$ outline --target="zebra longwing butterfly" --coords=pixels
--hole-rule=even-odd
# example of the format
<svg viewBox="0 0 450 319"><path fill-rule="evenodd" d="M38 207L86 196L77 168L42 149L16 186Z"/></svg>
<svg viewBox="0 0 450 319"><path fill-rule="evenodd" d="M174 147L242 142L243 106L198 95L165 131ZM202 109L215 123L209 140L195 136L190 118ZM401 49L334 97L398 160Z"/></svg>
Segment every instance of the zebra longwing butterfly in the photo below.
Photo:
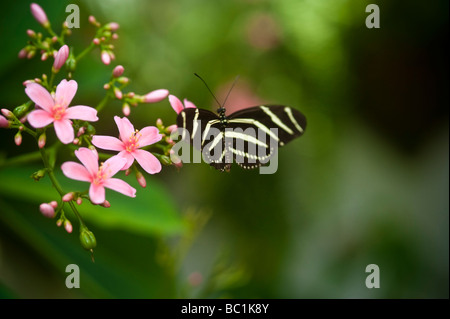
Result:
<svg viewBox="0 0 450 319"><path fill-rule="evenodd" d="M246 169L256 168L269 161L280 147L303 134L306 127L306 118L301 112L288 106L276 105L269 105L265 106L257 106L243 109L226 116L224 107L219 107L218 115L208 110L196 108L186 108L177 115L177 127L184 129L182 139L188 140L192 145L203 152L211 166L222 171L229 171L233 160L240 166Z"/></svg>

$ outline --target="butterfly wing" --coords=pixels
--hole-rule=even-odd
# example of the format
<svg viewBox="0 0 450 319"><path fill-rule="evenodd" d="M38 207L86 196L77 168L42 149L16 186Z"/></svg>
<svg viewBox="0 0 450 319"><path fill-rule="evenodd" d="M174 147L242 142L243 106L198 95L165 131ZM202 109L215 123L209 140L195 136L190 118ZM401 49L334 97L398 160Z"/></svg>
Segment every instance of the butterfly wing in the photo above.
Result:
<svg viewBox="0 0 450 319"><path fill-rule="evenodd" d="M233 154L235 162L243 168L252 169L268 162L272 156L276 153L277 149L294 139L302 135L306 127L306 119L304 115L297 110L287 106L277 105L269 105L267 106L257 106L241 110L232 114L228 117L227 128L225 131L225 142L229 151Z"/></svg>
<svg viewBox="0 0 450 319"><path fill-rule="evenodd" d="M214 113L207 110L196 108L188 108L181 111L177 117L177 126L184 129L182 132L182 140L188 141L192 145L198 150L202 151L204 155L204 160L216 169L225 170L229 170L231 160L226 152L224 142L224 136L222 124L218 116Z"/></svg>

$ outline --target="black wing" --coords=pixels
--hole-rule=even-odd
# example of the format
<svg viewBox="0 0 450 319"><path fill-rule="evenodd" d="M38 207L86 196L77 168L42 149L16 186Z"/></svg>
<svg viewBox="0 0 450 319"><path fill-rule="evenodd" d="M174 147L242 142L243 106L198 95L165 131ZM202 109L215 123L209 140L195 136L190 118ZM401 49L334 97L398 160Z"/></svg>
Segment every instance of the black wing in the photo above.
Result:
<svg viewBox="0 0 450 319"><path fill-rule="evenodd" d="M226 146L233 155L235 162L242 167L248 169L256 168L268 162L272 156L276 153L278 148L284 145L294 139L302 135L306 127L306 117L300 112L287 106L275 105L270 105L266 106L258 106L245 109L235 112L228 117L227 128L225 131L225 138Z"/></svg>
<svg viewBox="0 0 450 319"><path fill-rule="evenodd" d="M182 133L182 140L188 141L193 146L204 154L204 160L216 169L222 170L229 170L231 163L230 155L226 151L224 141L223 126L218 116L214 113L207 110L196 108L188 108L181 111L177 117L177 126L184 129Z"/></svg>

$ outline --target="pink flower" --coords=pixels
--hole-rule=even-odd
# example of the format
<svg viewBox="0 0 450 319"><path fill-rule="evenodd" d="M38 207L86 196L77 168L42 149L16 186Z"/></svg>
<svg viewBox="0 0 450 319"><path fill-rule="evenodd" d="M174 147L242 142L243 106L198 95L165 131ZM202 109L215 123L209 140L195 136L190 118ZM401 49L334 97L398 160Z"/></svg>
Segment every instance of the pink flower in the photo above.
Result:
<svg viewBox="0 0 450 319"><path fill-rule="evenodd" d="M98 161L98 154L87 148L81 148L74 153L83 165L75 162L66 162L62 164L61 168L65 176L72 179L91 183L89 191L90 200L95 204L101 204L105 202L105 187L109 188L123 194L131 197L135 197L136 190L124 181L116 178L111 178L128 162L125 158L118 156L114 156L106 160L99 168Z"/></svg>
<svg viewBox="0 0 450 319"><path fill-rule="evenodd" d="M130 121L125 117L122 119L115 115L114 119L118 127L120 139L114 137L95 135L92 139L92 144L99 148L109 150L120 151L119 155L127 160L125 165L120 169L124 170L128 169L133 163L135 159L146 172L150 174L159 173L162 168L161 164L154 155L147 151L139 149L139 148L153 144L161 140L162 136L157 128L153 126L148 126L139 131L134 129L134 127Z"/></svg>
<svg viewBox="0 0 450 319"><path fill-rule="evenodd" d="M42 203L40 206L40 211L45 217L49 218L53 218L55 215L55 211L53 206L49 203Z"/></svg>
<svg viewBox="0 0 450 319"><path fill-rule="evenodd" d="M28 121L34 128L41 128L53 123L56 134L62 143L67 144L72 142L74 138L74 133L70 119L75 119L87 121L98 121L97 112L94 108L81 105L68 107L74 96L77 90L77 82L73 80L68 81L64 79L60 82L56 90L54 99L47 90L39 84L35 83L28 83L25 89L25 91L29 98L41 108L28 113Z"/></svg>
<svg viewBox="0 0 450 319"><path fill-rule="evenodd" d="M53 66L53 68L57 71L64 65L69 55L69 49L67 45L65 45L61 47L57 53L55 59Z"/></svg>
<svg viewBox="0 0 450 319"><path fill-rule="evenodd" d="M38 22L45 27L49 26L49 22L45 12L38 4L34 3L33 2L30 6L31 12L34 17L37 21Z"/></svg>
<svg viewBox="0 0 450 319"><path fill-rule="evenodd" d="M184 108L196 108L196 106L191 102L186 99L184 99L184 106L183 104L177 97L173 95L169 95L169 101L172 107L177 113L177 114L181 112Z"/></svg>
<svg viewBox="0 0 450 319"><path fill-rule="evenodd" d="M6 118L1 115L0 116L0 128L8 128L10 124L9 125L9 121Z"/></svg>
<svg viewBox="0 0 450 319"><path fill-rule="evenodd" d="M143 97L143 102L148 103L155 103L160 101L164 99L169 95L169 91L165 89L157 89L159 90L155 90L148 93Z"/></svg>

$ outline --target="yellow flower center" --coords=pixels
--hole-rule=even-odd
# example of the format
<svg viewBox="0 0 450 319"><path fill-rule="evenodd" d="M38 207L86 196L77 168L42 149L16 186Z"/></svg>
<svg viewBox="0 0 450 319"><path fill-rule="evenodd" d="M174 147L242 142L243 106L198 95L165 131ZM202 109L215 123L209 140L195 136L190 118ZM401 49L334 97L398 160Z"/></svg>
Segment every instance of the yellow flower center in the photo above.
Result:
<svg viewBox="0 0 450 319"><path fill-rule="evenodd" d="M129 137L128 141L125 142L125 145L126 151L131 152L135 151L138 147L139 149L139 145L138 141L142 134L136 129L134 133Z"/></svg>
<svg viewBox="0 0 450 319"><path fill-rule="evenodd" d="M93 183L97 185L100 185L107 179L107 175L105 171L104 170L103 162L102 162L97 173L96 174L93 180Z"/></svg>
<svg viewBox="0 0 450 319"><path fill-rule="evenodd" d="M52 111L53 111L53 116L54 120L60 120L63 116L65 114L66 108L58 104L55 104Z"/></svg>

